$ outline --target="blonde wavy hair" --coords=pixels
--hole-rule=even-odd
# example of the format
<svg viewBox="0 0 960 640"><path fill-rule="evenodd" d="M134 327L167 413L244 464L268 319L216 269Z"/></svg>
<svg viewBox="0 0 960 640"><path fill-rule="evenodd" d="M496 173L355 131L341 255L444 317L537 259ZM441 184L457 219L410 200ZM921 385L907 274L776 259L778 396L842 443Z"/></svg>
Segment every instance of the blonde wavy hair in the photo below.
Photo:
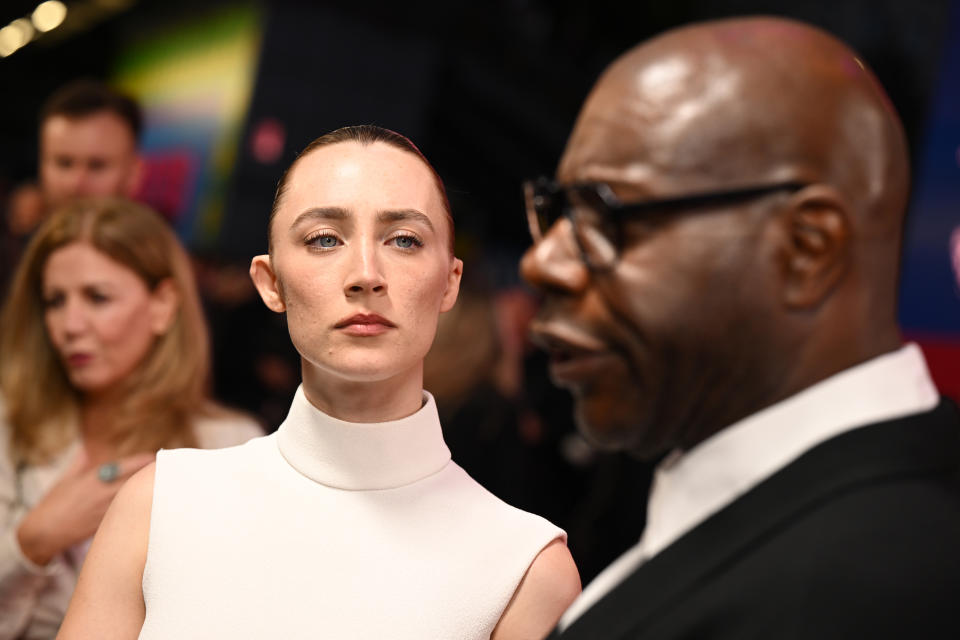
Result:
<svg viewBox="0 0 960 640"><path fill-rule="evenodd" d="M11 430L11 450L16 461L37 464L48 460L76 439L82 396L71 384L44 327L43 270L51 254L70 243L85 242L134 272L152 290L165 280L173 282L179 301L175 319L166 333L158 338L137 368L121 382L123 402L116 411L108 433L119 455L176 446L197 446L192 427L193 418L218 411L207 399L210 362L208 334L190 261L175 235L158 215L145 207L118 198L77 201L55 212L35 233L19 264L0 318L0 385Z"/></svg>

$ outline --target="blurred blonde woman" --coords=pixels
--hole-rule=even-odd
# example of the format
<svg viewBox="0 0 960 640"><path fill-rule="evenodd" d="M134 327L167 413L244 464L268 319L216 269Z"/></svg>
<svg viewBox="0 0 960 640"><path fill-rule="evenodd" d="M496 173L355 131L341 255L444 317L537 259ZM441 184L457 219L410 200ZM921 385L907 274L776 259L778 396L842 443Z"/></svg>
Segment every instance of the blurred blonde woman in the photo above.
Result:
<svg viewBox="0 0 960 640"><path fill-rule="evenodd" d="M454 463L443 440L436 402L423 388L423 361L435 335L440 314L454 307L463 265L453 254L453 224L441 180L416 147L407 138L376 126L342 128L317 139L303 151L280 182L268 230L269 254L254 257L250 273L267 307L286 316L291 339L301 355L302 383L277 433L222 451L170 451L132 478L114 501L95 540L61 631L61 638L298 638L508 640L544 637L580 590L579 577L561 530L540 517L511 507L491 494Z"/></svg>
<svg viewBox="0 0 960 640"><path fill-rule="evenodd" d="M21 260L0 318L0 596L0 638L52 638L62 621L90 540L123 480L151 461L159 448L185 447L217 448L241 443L263 432L253 420L215 405L207 395L209 364L208 336L188 257L164 221L146 208L121 199L77 202L55 213L37 231Z"/></svg>

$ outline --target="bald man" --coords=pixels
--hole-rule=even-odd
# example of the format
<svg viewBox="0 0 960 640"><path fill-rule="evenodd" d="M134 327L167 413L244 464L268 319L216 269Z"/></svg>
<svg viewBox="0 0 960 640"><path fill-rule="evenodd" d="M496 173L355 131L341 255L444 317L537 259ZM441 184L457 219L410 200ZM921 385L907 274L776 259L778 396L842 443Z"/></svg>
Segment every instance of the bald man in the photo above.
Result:
<svg viewBox="0 0 960 640"><path fill-rule="evenodd" d="M901 124L882 88L855 53L830 35L801 23L771 17L706 22L669 32L627 52L604 72L581 111L554 180L543 179L524 185L533 243L520 265L525 278L545 295L533 337L551 353L551 377L574 394L579 426L593 442L651 459L661 457L649 499L646 527L638 543L597 578L563 617L554 638L903 638L960 637L960 420L954 405L937 395L918 347L900 342L895 310L900 236L909 183L906 143Z"/></svg>

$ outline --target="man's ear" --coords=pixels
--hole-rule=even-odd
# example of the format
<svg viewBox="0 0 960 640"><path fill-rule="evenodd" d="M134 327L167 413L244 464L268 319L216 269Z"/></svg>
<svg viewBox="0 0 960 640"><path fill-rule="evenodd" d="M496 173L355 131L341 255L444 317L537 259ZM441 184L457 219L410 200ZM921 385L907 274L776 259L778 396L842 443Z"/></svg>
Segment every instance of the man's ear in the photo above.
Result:
<svg viewBox="0 0 960 640"><path fill-rule="evenodd" d="M280 284L272 266L272 262L269 255L259 255L252 258L250 269L250 276L265 305L274 312L283 313L286 309Z"/></svg>
<svg viewBox="0 0 960 640"><path fill-rule="evenodd" d="M125 196L128 198L134 198L140 191L146 172L144 159L139 153L135 153L132 162L129 172L126 179L125 190Z"/></svg>
<svg viewBox="0 0 960 640"><path fill-rule="evenodd" d="M847 270L850 244L850 230L849 209L842 195L835 189L827 185L812 185L795 194L791 200L790 208L783 220L785 225L785 240L782 253L783 289L783 299L788 308L805 309L816 307L825 300Z"/></svg>
<svg viewBox="0 0 960 640"><path fill-rule="evenodd" d="M463 264L461 259L453 257L450 271L448 275L447 287L444 293L440 309L441 313L449 311L454 305L457 299L462 275Z"/></svg>
<svg viewBox="0 0 960 640"><path fill-rule="evenodd" d="M172 325L177 315L180 303L179 295L172 279L166 278L157 285L152 292L149 308L151 329L156 336L164 335Z"/></svg>

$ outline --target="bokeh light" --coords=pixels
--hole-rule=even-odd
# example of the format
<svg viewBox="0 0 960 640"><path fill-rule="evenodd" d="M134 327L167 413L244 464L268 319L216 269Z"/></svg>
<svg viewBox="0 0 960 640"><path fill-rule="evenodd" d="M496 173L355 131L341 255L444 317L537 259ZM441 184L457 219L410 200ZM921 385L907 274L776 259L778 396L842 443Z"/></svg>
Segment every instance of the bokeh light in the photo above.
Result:
<svg viewBox="0 0 960 640"><path fill-rule="evenodd" d="M7 26L0 30L0 56L7 57L29 42L32 38L34 34L34 29L28 20L21 18L12 22Z"/></svg>
<svg viewBox="0 0 960 640"><path fill-rule="evenodd" d="M66 5L58 0L47 0L36 7L31 17L33 25L39 32L47 32L59 26L64 20L67 13L67 9Z"/></svg>

